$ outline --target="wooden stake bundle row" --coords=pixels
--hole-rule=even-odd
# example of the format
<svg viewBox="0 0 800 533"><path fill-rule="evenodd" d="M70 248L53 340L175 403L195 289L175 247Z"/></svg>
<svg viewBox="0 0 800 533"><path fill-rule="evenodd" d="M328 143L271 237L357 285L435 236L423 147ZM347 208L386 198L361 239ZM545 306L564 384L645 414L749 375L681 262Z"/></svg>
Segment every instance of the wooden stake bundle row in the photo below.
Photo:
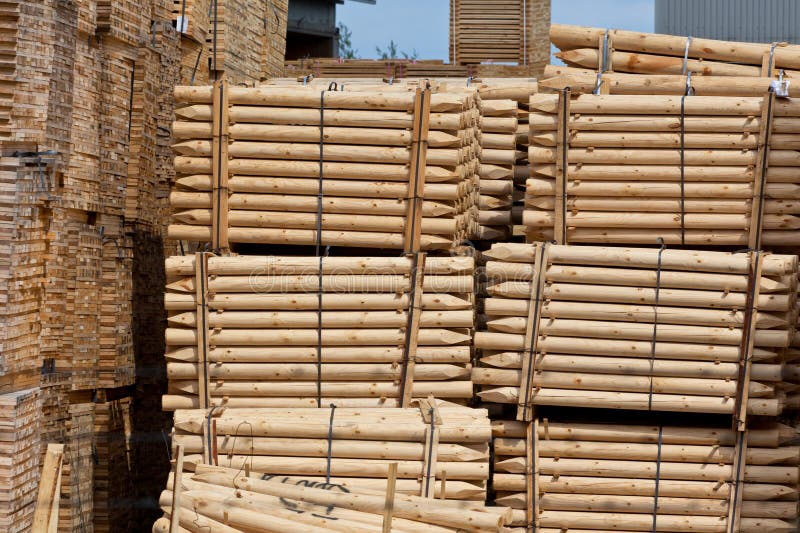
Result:
<svg viewBox="0 0 800 533"><path fill-rule="evenodd" d="M172 520L188 527L201 527L208 531L292 531L378 531L438 532L457 531L499 531L512 520L508 509L489 508L478 502L462 502L426 499L415 495L392 492L403 480L383 481L381 489L376 490L360 483L320 482L303 477L266 475L258 476L228 468L203 465L195 474L171 474L160 501L166 516L155 523L153 530L168 532Z"/></svg>
<svg viewBox="0 0 800 533"><path fill-rule="evenodd" d="M244 407L275 406L298 407L318 405L386 406L406 404L412 398L434 394L441 398L466 399L472 396L469 343L474 322L473 297L474 259L466 257L427 258L423 255L397 258L245 256L218 257L199 254L167 259L166 268L168 279L165 306L169 313L166 335L169 389L163 400L164 409L219 405Z"/></svg>
<svg viewBox="0 0 800 533"><path fill-rule="evenodd" d="M453 91L356 86L340 92L333 83L330 87L266 86L251 89L232 87L178 87L175 92L177 102L186 106L177 110L175 158L178 190L173 193L173 221L168 234L177 239L212 242L213 249L220 242L355 246L412 250L446 248L474 233L477 215L478 129L477 93L474 89ZM224 159L224 169L216 163Z"/></svg>
<svg viewBox="0 0 800 533"><path fill-rule="evenodd" d="M774 424L748 429L743 461L736 462L738 432L722 427L680 427L657 425L649 426L575 422L537 418L530 423L501 421L493 422L494 470L493 482L497 504L514 509L514 525L536 524L537 528L681 532L685 531L728 532L734 515L742 531L760 530L776 532L795 531L798 517L798 464L800 457L797 432L792 427Z"/></svg>
<svg viewBox="0 0 800 533"><path fill-rule="evenodd" d="M481 349L483 366L472 371L473 382L484 386L479 395L486 401L519 404L518 417L530 412L531 405L544 405L722 413L736 413L741 404L752 414L778 415L786 404L786 394L794 391L798 368L781 360L796 340L797 304L797 257L765 254L706 252L498 243L485 253L487 281L480 320L486 329L475 334L475 347Z"/></svg>
<svg viewBox="0 0 800 533"><path fill-rule="evenodd" d="M174 442L185 451L184 464L190 470L199 471L205 463L252 471L271 476L301 476L358 486L362 481L365 488L374 489L377 481L386 478L391 464L396 466L399 493L454 500L484 500L488 474L490 424L485 411L470 409L432 398L417 400L411 408L371 408L361 409L332 406L328 408L213 408L209 410L176 410Z"/></svg>
<svg viewBox="0 0 800 533"><path fill-rule="evenodd" d="M576 26L553 24L550 29L550 41L562 51L556 55L569 65L578 66L595 70L629 72L643 74L692 74L721 76L770 76L782 69L788 77L796 77L800 64L798 57L799 46L782 44L738 43L708 39Z"/></svg>
<svg viewBox="0 0 800 533"><path fill-rule="evenodd" d="M800 109L792 100L776 99L772 93L762 97L635 95L604 95L584 94L573 97L568 89L556 95L538 94L531 98L530 140L531 177L527 182L524 222L531 240L651 244L659 236L668 244L746 245L752 248L800 243L800 221L791 205L800 193L794 172L798 143L795 126ZM778 132L775 121L783 121Z"/></svg>

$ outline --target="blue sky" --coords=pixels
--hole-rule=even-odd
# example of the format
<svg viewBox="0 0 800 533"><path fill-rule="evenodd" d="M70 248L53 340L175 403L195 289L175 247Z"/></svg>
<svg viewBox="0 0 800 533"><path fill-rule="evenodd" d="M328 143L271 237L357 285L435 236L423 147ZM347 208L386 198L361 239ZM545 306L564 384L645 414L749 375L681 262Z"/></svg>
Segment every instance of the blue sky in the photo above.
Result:
<svg viewBox="0 0 800 533"><path fill-rule="evenodd" d="M337 18L351 29L354 48L358 49L358 56L364 58L377 58L376 45L384 48L393 39L402 51L410 52L415 48L420 59L448 59L449 0L377 0L377 6L347 0L337 8ZM552 0L552 21L556 23L573 24L653 32L654 25L654 0Z"/></svg>

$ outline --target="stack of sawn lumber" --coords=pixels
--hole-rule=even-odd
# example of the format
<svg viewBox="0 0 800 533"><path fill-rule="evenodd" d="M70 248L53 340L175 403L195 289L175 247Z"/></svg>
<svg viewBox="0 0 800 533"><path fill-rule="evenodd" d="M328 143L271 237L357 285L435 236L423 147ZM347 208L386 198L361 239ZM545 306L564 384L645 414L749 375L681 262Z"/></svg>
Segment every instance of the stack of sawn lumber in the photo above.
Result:
<svg viewBox="0 0 800 533"><path fill-rule="evenodd" d="M299 476L257 476L229 468L200 465L194 474L171 475L167 489L162 494L161 505L166 514L153 525L154 533L168 533L173 520L184 526L177 531L186 531L183 527L234 533L241 531L259 531L271 533L298 533L338 531L374 531L385 530L420 533L471 532L500 532L511 520L511 511L487 506L480 502L425 499L417 495L403 493L395 496L387 513L386 500L381 491L370 488L371 483L355 479L352 483L318 482ZM388 514L392 519L384 523Z"/></svg>
<svg viewBox="0 0 800 533"><path fill-rule="evenodd" d="M41 420L40 414L42 406L39 388L32 388L0 395L0 482L3 488L0 498L0 528L10 533L22 532L31 527L37 494L39 467Z"/></svg>
<svg viewBox="0 0 800 533"><path fill-rule="evenodd" d="M787 406L794 406L799 366L783 362L791 346L796 346L798 257L786 255L624 248L536 244L495 244L486 254L491 260L486 263L488 297L483 304L485 331L475 332L474 346L482 351L482 367L473 369L473 381L484 388L478 395L485 401L523 406L540 405L597 408L735 414L738 401L746 402L748 414L778 417ZM739 373L744 366L750 368L747 374Z"/></svg>
<svg viewBox="0 0 800 533"><path fill-rule="evenodd" d="M414 494L449 500L484 501L489 473L489 442L491 438L490 423L485 410L468 408L438 400L423 400L420 405L407 408L338 408L334 406L322 408L249 408L208 410L179 410L175 412L175 443L184 447L184 469L190 471L200 470L202 464L212 464L272 476L297 476L316 482L327 482L349 487L359 487L384 492L390 464L397 463L397 495Z"/></svg>
<svg viewBox="0 0 800 533"><path fill-rule="evenodd" d="M744 97L722 96L604 95L561 93L535 95L531 98L530 135L531 178L527 182L526 210L523 219L531 240L556 239L560 242L652 244L660 236L668 245L741 246L759 242L768 247L800 244L800 225L795 201L800 193L796 176L800 106L792 100L768 95Z"/></svg>
<svg viewBox="0 0 800 533"><path fill-rule="evenodd" d="M744 76L749 77L770 76L781 69L786 77L795 78L800 72L800 46L781 43L776 44L737 42L620 30L553 24L550 28L550 40L560 51L555 55L569 66L586 68L594 70L625 72L641 74L670 74L685 75L689 73L705 76Z"/></svg>
<svg viewBox="0 0 800 533"><path fill-rule="evenodd" d="M736 468L737 434L726 425L684 426L576 422L570 419L536 418L529 431L528 424L516 421L493 421L493 486L496 493L496 504L513 508L513 525L523 526L529 522L528 512L535 513L539 531L550 533L565 531L596 531L729 532L727 518L732 506L738 507L740 531L786 532L797 531L800 448L797 431L792 427L776 423L766 423L747 431L746 468L737 485ZM525 466L528 455L536 466L535 472L527 472Z"/></svg>
<svg viewBox="0 0 800 533"><path fill-rule="evenodd" d="M168 280L165 306L169 314L166 338L169 390L163 401L165 410L206 406L253 407L296 407L323 406L374 407L399 405L407 386L409 397L435 396L464 402L472 397L470 341L474 321L473 300L474 259L467 257L429 257L419 266L409 257L209 256L198 255L167 258L166 269ZM207 290L207 322L197 302L204 302ZM208 263L204 268L207 279L198 275L198 261ZM208 380L206 400L198 388L203 380ZM422 307L410 309L416 293ZM419 326L414 329L412 317L417 318Z"/></svg>
<svg viewBox="0 0 800 533"><path fill-rule="evenodd" d="M415 193L410 171L418 169L424 181L421 227L423 249L446 249L469 235L474 225L476 193L473 176L477 167L477 151L473 145L476 97L469 92L430 94L430 106L414 113L415 93L407 91L322 91L309 87L263 87L253 88L231 87L228 91L229 142L223 146L229 157L227 232L230 243L250 243L307 245L317 243L317 214L321 207L321 245L403 249L406 214ZM168 231L171 238L195 241L211 241L214 227L212 204L212 87L178 87L175 92L179 121L174 124L177 188L172 194L173 222ZM426 156L411 161L414 121L424 121L421 131L429 127Z"/></svg>

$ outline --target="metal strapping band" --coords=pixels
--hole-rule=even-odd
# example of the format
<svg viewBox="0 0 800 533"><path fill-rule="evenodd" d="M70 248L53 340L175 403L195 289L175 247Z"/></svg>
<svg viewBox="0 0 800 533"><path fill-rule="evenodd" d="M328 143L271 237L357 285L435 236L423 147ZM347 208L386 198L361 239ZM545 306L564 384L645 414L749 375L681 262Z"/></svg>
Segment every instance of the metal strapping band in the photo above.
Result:
<svg viewBox="0 0 800 533"><path fill-rule="evenodd" d="M596 77L596 82L594 90L593 89L593 94L598 95L599 95L601 90L602 84L602 77L603 73L601 72L597 72Z"/></svg>
<svg viewBox="0 0 800 533"><path fill-rule="evenodd" d="M692 40L692 36L688 36L686 41L684 54L683 58L682 69L682 75L686 75L688 68L688 60L690 45Z"/></svg>
<svg viewBox="0 0 800 533"><path fill-rule="evenodd" d="M608 67L608 51L609 31L610 30L606 29L603 38L603 47L601 56L601 60L599 72L605 72Z"/></svg>
<svg viewBox="0 0 800 533"><path fill-rule="evenodd" d="M327 453L326 472L326 483L330 483L331 471L332 452L333 430L334 412L335 414L336 405L331 402L330 407L331 410L329 422L328 435Z"/></svg>
<svg viewBox="0 0 800 533"><path fill-rule="evenodd" d="M433 457L433 448L434 444L433 433L435 430L435 411L433 407L429 408L430 424L429 430L431 438L427 439L429 443L428 448L425 453L425 463L426 471L423 476L427 482L423 492L425 494L429 494L431 480L433 477L435 483L435 472L431 472L433 465L432 461Z"/></svg>
<svg viewBox="0 0 800 533"><path fill-rule="evenodd" d="M317 345L316 349L317 361L317 406L321 408L322 394L322 336L323 326L322 321L323 301L323 256L321 252L322 238L322 230L324 170L324 99L326 90L322 90L320 94L319 117L319 156L316 231L315 253L318 258L317 317ZM336 83L332 81L327 90L335 90Z"/></svg>
<svg viewBox="0 0 800 533"><path fill-rule="evenodd" d="M680 113L680 215L681 245L685 245L685 158L685 99L687 95L685 94L681 96Z"/></svg>
<svg viewBox="0 0 800 533"><path fill-rule="evenodd" d="M562 183L561 192L562 200L561 204L562 216L561 218L563 242L558 244L567 244L567 186L569 170L568 165L569 137L568 127L570 118L567 112L571 95L571 90L569 86L562 90L562 99L563 103L561 111L562 117L562 151L561 155L562 171Z"/></svg>
<svg viewBox="0 0 800 533"><path fill-rule="evenodd" d="M654 386L654 370L657 338L658 316L658 310L660 295L660 290L662 267L662 257L663 251L667 248L663 238L659 237L657 240L661 246L658 252L655 293L654 306L653 330L651 340L650 367L648 406L648 411L652 410L652 405Z"/></svg>
<svg viewBox="0 0 800 533"><path fill-rule="evenodd" d="M774 54L775 48L781 43L777 42L772 42L770 46L769 58L768 62L767 73L762 75L771 76L772 69L774 64Z"/></svg>
<svg viewBox="0 0 800 533"><path fill-rule="evenodd" d="M651 533L657 533L657 528L658 506L660 482L662 449L663 439L663 425L659 424L657 447L657 454L654 493L653 511L652 518L652 524Z"/></svg>

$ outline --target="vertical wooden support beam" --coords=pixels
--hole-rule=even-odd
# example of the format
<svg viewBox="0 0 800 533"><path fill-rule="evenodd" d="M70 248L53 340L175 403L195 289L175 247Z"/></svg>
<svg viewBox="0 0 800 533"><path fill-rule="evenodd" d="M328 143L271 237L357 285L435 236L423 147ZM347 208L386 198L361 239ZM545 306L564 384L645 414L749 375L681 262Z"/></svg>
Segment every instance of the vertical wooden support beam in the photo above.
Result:
<svg viewBox="0 0 800 533"><path fill-rule="evenodd" d="M744 472L746 468L747 442L747 431L740 431L737 436L737 440L734 450L734 459L732 467L732 481L729 500L729 505L726 528L726 533L744 533L741 528L741 513L743 494Z"/></svg>
<svg viewBox="0 0 800 533"><path fill-rule="evenodd" d="M763 223L764 199L767 183L767 177L769 154L769 146L774 113L775 95L771 90L763 99L762 104L757 156L753 176L754 183L748 241L748 247L753 250L760 250Z"/></svg>
<svg viewBox="0 0 800 533"><path fill-rule="evenodd" d="M541 315L542 297L547 268L548 250L546 243L535 243L534 248L535 262L531 286L524 344L527 353L523 356L518 397L517 420L522 421L529 421L533 419L533 400L534 392L532 388L533 377L536 371L535 366L538 349L539 324Z"/></svg>
<svg viewBox="0 0 800 533"><path fill-rule="evenodd" d="M567 88L559 92L559 97L557 121L556 164L554 212L554 239L557 244L567 244L567 229L566 210L569 167L569 149L570 135L569 128L571 91Z"/></svg>
<svg viewBox="0 0 800 533"><path fill-rule="evenodd" d="M405 338L403 349L403 362L400 403L401 407L408 407L413 397L414 376L422 307L424 273L426 258L426 254L421 252L414 255L411 274L412 278L410 304L408 308L408 321L406 325Z"/></svg>
<svg viewBox="0 0 800 533"><path fill-rule="evenodd" d="M421 250L421 236L422 204L424 194L430 111L430 90L417 88L414 104L412 138L410 149L408 189L406 220L404 232L404 252L409 253L415 253Z"/></svg>
<svg viewBox="0 0 800 533"><path fill-rule="evenodd" d="M736 389L737 393L734 414L734 429L741 432L746 430L747 412L747 407L749 399L749 388L752 364L752 357L755 339L758 309L758 301L760 294L760 281L762 273L762 268L764 253L757 252L750 252L751 260L749 283L740 348L739 370Z"/></svg>
<svg viewBox="0 0 800 533"><path fill-rule="evenodd" d="M180 522L182 488L182 480L184 461L184 446L179 444L176 447L176 454L173 484L173 490L170 515L170 522L169 533L178 533L180 530L179 522Z"/></svg>
<svg viewBox="0 0 800 533"><path fill-rule="evenodd" d="M56 533L58 526L61 479L64 450L64 444L49 443L47 449L40 479L38 493L31 531L35 533Z"/></svg>
<svg viewBox="0 0 800 533"><path fill-rule="evenodd" d="M539 450L538 427L539 423L538 418L534 418L534 420L528 423L526 429L526 469L525 473L526 491L526 523L528 531L535 531L538 527L538 519L540 512L538 483L539 467Z"/></svg>
<svg viewBox="0 0 800 533"><path fill-rule="evenodd" d="M199 408L204 409L208 408L210 403L209 392L209 369L208 356L210 344L210 337L208 300L209 296L208 291L208 259L212 254L205 252L197 252L195 256L195 290L197 325L198 383L198 392Z"/></svg>
<svg viewBox="0 0 800 533"><path fill-rule="evenodd" d="M390 533L391 529L396 489L396 483L398 463L394 462L389 464L385 502L384 508L382 528L382 533Z"/></svg>
<svg viewBox="0 0 800 533"><path fill-rule="evenodd" d="M228 85L224 76L213 83L212 152L212 249L225 254L229 249L228 232L228 201L229 197L228 184L229 173L228 169L229 123Z"/></svg>

